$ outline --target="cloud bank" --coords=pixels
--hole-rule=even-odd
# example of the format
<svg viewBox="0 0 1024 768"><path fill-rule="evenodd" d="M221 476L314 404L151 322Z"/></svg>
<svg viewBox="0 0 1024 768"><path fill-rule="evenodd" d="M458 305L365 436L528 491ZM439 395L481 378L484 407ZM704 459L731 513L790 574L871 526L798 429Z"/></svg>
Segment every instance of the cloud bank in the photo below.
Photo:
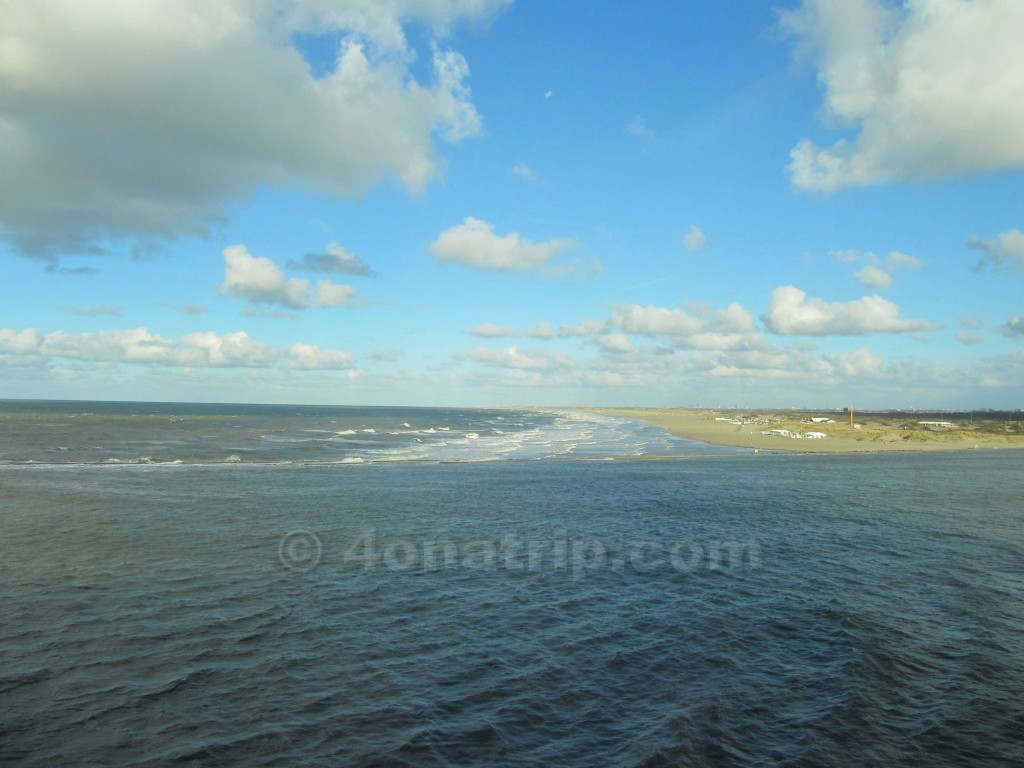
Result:
<svg viewBox="0 0 1024 768"><path fill-rule="evenodd" d="M861 335L871 333L899 333L929 330L931 325L925 320L907 320L899 318L899 306L879 296L866 296L854 301L829 303L817 298L808 298L806 293L793 286L779 286L773 293L766 314L761 317L768 330L779 335L798 335L815 336L838 335Z"/></svg>
<svg viewBox="0 0 1024 768"><path fill-rule="evenodd" d="M273 347L240 331L221 334L211 331L189 333L177 340L154 334L144 327L124 330L106 330L93 333L72 334L64 331L55 331L45 334L35 327L19 331L9 328L0 328L0 354L43 359L60 358L98 363L207 368L268 368L278 366L290 369L310 370L351 369L355 363L354 357L347 352L323 349L312 345L297 343L287 348Z"/></svg>

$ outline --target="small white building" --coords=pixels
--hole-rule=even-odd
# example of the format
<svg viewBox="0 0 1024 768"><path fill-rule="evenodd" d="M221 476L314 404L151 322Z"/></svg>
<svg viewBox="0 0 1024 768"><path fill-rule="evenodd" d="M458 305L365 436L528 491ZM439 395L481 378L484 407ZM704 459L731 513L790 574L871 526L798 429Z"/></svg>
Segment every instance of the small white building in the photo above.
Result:
<svg viewBox="0 0 1024 768"><path fill-rule="evenodd" d="M828 438L828 434L814 431L805 433L805 437L809 439L824 439Z"/></svg>
<svg viewBox="0 0 1024 768"><path fill-rule="evenodd" d="M789 430L781 429L775 429L771 430L762 432L763 435L785 437L791 437L791 433Z"/></svg>
<svg viewBox="0 0 1024 768"><path fill-rule="evenodd" d="M934 428L949 429L956 427L954 423L942 421L919 421L918 424L922 426Z"/></svg>

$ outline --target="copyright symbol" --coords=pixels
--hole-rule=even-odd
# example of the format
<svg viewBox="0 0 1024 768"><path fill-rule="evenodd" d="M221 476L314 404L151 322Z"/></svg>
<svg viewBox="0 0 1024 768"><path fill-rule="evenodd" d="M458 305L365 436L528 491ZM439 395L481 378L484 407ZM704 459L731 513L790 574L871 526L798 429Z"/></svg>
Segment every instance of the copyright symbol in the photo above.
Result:
<svg viewBox="0 0 1024 768"><path fill-rule="evenodd" d="M322 553L322 545L316 534L311 531L303 529L287 532L280 541L278 550L279 560L284 567L290 570L304 572L311 570L319 563Z"/></svg>

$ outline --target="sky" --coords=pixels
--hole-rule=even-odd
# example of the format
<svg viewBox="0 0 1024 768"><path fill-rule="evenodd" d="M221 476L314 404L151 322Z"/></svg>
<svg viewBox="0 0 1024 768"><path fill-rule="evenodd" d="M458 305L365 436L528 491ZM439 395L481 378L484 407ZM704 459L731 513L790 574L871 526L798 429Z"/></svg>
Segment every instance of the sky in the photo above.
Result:
<svg viewBox="0 0 1024 768"><path fill-rule="evenodd" d="M0 0L0 398L30 398L440 406L541 405L967 409L1024 407L1024 46L1024 4L1018 0L719 0L715 2L558 0Z"/></svg>

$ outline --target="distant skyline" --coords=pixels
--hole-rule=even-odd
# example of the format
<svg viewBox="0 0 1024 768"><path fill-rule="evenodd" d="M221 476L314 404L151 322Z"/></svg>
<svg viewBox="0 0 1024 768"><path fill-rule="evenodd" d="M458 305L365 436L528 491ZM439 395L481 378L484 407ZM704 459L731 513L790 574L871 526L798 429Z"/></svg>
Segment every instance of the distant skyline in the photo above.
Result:
<svg viewBox="0 0 1024 768"><path fill-rule="evenodd" d="M824 0L604 3L491 0L84 0L0 4L0 398L35 398L438 406L557 405L955 409L1024 407L1024 51L1024 3L1014 0Z"/></svg>

